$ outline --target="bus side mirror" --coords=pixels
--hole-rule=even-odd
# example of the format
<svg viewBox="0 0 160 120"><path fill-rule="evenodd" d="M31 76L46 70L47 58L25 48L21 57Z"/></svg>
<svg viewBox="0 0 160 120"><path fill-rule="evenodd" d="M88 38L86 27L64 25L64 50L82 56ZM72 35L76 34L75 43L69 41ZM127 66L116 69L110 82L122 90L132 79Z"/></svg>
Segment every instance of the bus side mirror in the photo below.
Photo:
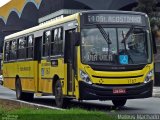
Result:
<svg viewBox="0 0 160 120"><path fill-rule="evenodd" d="M81 34L78 32L73 32L71 35L71 39L73 47L74 46L79 46L80 44L81 38Z"/></svg>
<svg viewBox="0 0 160 120"><path fill-rule="evenodd" d="M157 54L157 50L156 41L154 34L152 32L152 41L153 53L156 54Z"/></svg>

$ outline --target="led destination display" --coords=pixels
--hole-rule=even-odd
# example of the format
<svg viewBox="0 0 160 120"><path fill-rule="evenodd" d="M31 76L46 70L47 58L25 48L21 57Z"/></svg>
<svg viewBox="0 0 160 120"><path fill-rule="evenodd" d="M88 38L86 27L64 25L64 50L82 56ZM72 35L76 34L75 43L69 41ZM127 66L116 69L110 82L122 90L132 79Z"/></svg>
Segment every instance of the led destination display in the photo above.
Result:
<svg viewBox="0 0 160 120"><path fill-rule="evenodd" d="M141 15L137 15L121 14L88 14L86 15L85 16L85 23L91 24L94 23L103 23L118 24L142 24L143 22L142 17Z"/></svg>

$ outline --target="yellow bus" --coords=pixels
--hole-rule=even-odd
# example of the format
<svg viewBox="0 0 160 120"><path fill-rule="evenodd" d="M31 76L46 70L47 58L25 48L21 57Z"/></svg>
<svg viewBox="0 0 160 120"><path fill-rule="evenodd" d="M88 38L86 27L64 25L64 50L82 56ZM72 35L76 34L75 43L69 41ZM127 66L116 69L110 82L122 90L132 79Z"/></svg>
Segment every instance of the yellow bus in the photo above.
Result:
<svg viewBox="0 0 160 120"><path fill-rule="evenodd" d="M147 98L152 96L152 92L154 76L153 54L153 50L149 20L146 14L137 12L109 11L103 11L86 11L77 13L57 20L51 21L23 31L10 35L5 37L4 46L3 68L4 86L16 91L17 99L24 100L29 100L33 99L34 93L46 94L55 96L55 102L58 107L64 107L70 99L85 100L111 100L115 106L124 106L127 100L128 99Z"/></svg>

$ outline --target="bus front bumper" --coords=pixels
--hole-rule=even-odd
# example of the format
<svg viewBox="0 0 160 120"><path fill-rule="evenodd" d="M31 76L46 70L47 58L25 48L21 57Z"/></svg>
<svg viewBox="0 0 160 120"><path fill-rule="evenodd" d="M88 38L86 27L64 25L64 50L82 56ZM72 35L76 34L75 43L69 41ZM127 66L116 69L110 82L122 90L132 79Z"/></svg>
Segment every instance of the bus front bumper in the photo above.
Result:
<svg viewBox="0 0 160 120"><path fill-rule="evenodd" d="M80 98L82 100L106 100L123 99L130 99L145 98L152 97L153 83L153 81L149 81L151 82L145 84L143 83L136 85L126 85L120 86L116 85L118 86L101 85L97 85L93 84L91 85L86 83L82 81L79 82ZM125 89L126 93L120 94L113 94L113 89L118 89L116 88L121 89Z"/></svg>

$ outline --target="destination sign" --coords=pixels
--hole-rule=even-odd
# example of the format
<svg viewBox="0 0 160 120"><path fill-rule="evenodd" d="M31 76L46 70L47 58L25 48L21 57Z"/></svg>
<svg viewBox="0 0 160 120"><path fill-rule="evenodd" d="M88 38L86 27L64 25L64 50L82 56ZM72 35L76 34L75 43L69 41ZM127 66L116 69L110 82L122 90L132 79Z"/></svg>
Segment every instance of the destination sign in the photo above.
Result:
<svg viewBox="0 0 160 120"><path fill-rule="evenodd" d="M142 24L142 17L141 15L137 15L121 14L87 14L85 18L87 20L84 22L90 23L88 24L95 23L103 23L118 24Z"/></svg>

